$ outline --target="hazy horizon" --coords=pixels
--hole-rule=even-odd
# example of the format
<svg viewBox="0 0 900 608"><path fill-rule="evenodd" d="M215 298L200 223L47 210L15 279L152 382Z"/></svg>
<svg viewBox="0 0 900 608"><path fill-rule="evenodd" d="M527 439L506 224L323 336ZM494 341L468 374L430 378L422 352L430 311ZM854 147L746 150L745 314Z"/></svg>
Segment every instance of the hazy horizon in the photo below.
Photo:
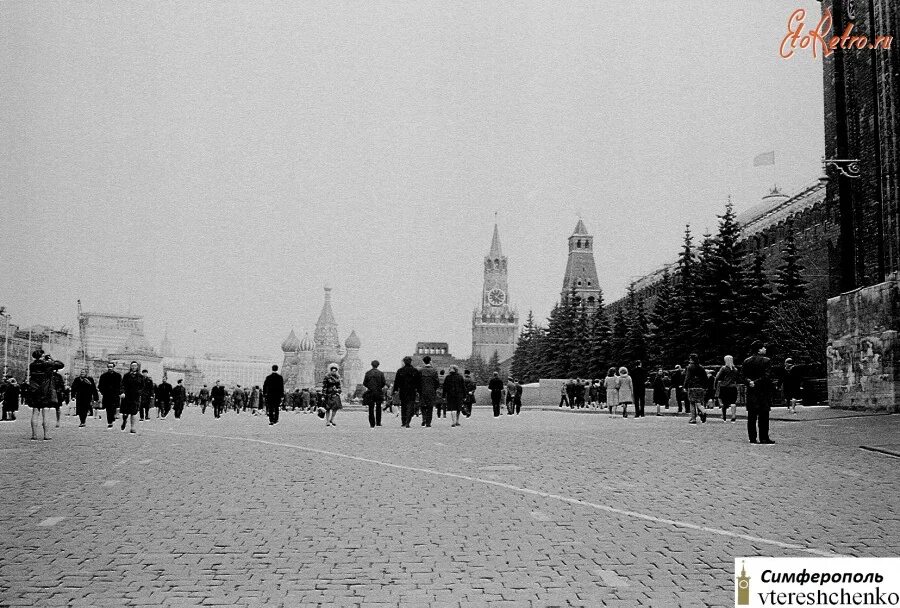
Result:
<svg viewBox="0 0 900 608"><path fill-rule="evenodd" d="M280 357L280 343L293 327L299 338L312 331L323 302L322 285L330 284L342 343L353 329L362 340L362 359L379 358L389 370L420 341L445 341L457 358L470 355L472 310L480 303L483 257L489 249L496 210L504 253L509 257L510 301L524 320L529 310L545 320L561 289L569 236L581 215L593 236L600 283L607 302L621 297L632 280L675 258L687 222L697 237L714 228L730 194L738 212L756 204L774 182L789 194L818 179L823 151L822 65L807 53L780 60L777 51L792 9L822 10L818 1L726 3L709 0L673 12L671 3L468 4L381 2L363 5L274 2L176 3L0 2L0 142L0 271L7 278L0 300L17 325L75 326L76 299L89 311L114 312L126 308L144 317L147 339L158 349L166 327L177 353L216 352ZM777 168L752 168L754 155L773 149Z"/></svg>

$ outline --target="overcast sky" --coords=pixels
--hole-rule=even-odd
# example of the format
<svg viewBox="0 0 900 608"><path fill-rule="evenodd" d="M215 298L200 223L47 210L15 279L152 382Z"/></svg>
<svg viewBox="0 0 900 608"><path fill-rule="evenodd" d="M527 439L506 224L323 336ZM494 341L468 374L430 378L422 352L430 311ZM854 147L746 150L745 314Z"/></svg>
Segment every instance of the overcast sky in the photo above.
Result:
<svg viewBox="0 0 900 608"><path fill-rule="evenodd" d="M125 309L144 315L148 339L157 347L166 327L180 353L215 351L280 356L279 344L291 328L311 333L322 304L322 286L330 283L342 341L355 328L363 343L362 358L379 357L389 370L420 341L448 341L453 354L465 358L471 351L471 314L480 297L483 267L496 210L504 252L509 256L511 304L544 320L560 293L569 236L580 214L595 237L598 278L608 301L621 296L632 279L675 257L685 223L713 230L729 193L739 211L757 202L774 180L770 169L751 167L754 155L775 149L777 185L791 192L818 178L823 151L822 62L802 53L787 62L777 56L790 11L801 6L818 16L816 0L581 2L128 2L38 2L0 1L0 304L9 307L14 324L74 325L78 297L91 312Z"/></svg>

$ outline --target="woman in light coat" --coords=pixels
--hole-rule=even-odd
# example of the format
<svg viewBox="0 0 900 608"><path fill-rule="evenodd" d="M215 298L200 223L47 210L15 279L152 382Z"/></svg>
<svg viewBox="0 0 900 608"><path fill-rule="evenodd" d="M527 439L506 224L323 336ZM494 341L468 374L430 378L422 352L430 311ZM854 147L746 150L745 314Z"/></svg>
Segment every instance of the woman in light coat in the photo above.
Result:
<svg viewBox="0 0 900 608"><path fill-rule="evenodd" d="M618 402L622 407L623 413L623 417L627 419L627 408L628 404L634 403L634 389L632 379L629 375L626 367L623 366L619 368L619 374L615 381L618 391Z"/></svg>
<svg viewBox="0 0 900 608"><path fill-rule="evenodd" d="M727 354L724 358L725 365L720 368L715 377L715 391L721 407L723 422L727 417L727 412L729 405L731 408L731 422L734 423L736 416L736 405L738 394L738 386L740 383L740 373L733 362L733 357Z"/></svg>
<svg viewBox="0 0 900 608"><path fill-rule="evenodd" d="M618 389L616 371L614 367L610 367L606 376L603 381L606 393L606 401L609 413L612 414L614 409L618 407L619 400L618 395Z"/></svg>

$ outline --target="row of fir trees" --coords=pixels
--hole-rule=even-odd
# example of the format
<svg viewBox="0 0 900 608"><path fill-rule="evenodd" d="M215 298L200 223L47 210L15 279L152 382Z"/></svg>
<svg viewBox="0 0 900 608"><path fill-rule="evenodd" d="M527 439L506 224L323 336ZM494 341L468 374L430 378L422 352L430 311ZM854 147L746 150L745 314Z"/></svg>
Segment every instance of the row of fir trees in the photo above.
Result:
<svg viewBox="0 0 900 608"><path fill-rule="evenodd" d="M628 366L641 359L645 367L671 369L677 364L684 365L691 353L697 353L704 364L721 364L725 355L732 355L738 365L750 352L750 346L756 339L766 342L769 356L793 358L796 364L807 364L817 368L823 365L826 337L824 302L811 302L789 219L780 264L771 277L765 268L765 257L759 250L749 256L744 250L731 202L719 218L717 235L705 234L699 247L695 247L689 225L685 229L683 245L673 272L665 271L660 281L654 306L648 310L632 284L623 303L611 319L600 295L599 305L590 310L573 293L555 305L545 325L537 323L530 311L519 338L511 369L512 376L528 383L543 378L601 378L609 367Z"/></svg>

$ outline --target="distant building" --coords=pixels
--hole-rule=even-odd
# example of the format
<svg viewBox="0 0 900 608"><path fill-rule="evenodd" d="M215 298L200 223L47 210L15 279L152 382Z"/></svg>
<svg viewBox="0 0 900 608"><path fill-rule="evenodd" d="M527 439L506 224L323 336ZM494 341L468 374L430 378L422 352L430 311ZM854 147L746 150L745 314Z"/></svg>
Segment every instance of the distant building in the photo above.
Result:
<svg viewBox="0 0 900 608"><path fill-rule="evenodd" d="M257 385L262 386L267 375L271 373L273 359L269 357L216 355L208 353L201 357L193 358L193 363L202 375L202 383L212 386L219 379L227 388L239 384L243 387Z"/></svg>
<svg viewBox="0 0 900 608"><path fill-rule="evenodd" d="M495 224L490 250L484 259L484 274L481 306L473 311L472 322L472 356L478 356L487 362L496 354L501 362L511 359L515 350L519 327L519 319L518 312L510 306L508 282L508 259L502 252L497 224Z"/></svg>
<svg viewBox="0 0 900 608"><path fill-rule="evenodd" d="M600 290L593 251L593 236L588 233L583 221L579 219L574 231L568 239L568 258L561 293L561 301L567 301L573 293L576 300L583 302L589 311L594 310L599 302Z"/></svg>
<svg viewBox="0 0 900 608"><path fill-rule="evenodd" d="M329 365L333 363L338 365L342 381L342 388L345 394L353 395L363 379L365 371L359 356L361 341L353 330L343 344L346 350L342 352L337 325L331 304L331 288L326 286L324 290L324 303L315 327L312 342L306 334L302 341L298 339L293 329L281 344L281 348L284 355L282 369L286 390L291 391L297 388L311 388L320 387L324 377L328 372Z"/></svg>
<svg viewBox="0 0 900 608"><path fill-rule="evenodd" d="M449 351L449 345L445 342L417 342L415 352L412 356L414 366L419 367L424 364L423 360L424 356L430 356L432 365L439 370L446 370L452 365L456 365L460 366L460 372L465 368L466 361L455 358Z"/></svg>

